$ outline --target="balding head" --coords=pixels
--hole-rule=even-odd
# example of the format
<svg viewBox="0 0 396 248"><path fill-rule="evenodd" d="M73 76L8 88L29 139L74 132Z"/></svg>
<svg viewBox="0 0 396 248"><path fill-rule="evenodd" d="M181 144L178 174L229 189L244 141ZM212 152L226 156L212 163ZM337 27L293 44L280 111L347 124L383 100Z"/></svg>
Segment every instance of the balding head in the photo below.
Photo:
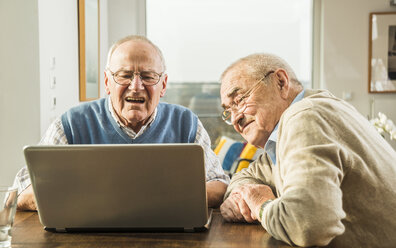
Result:
<svg viewBox="0 0 396 248"><path fill-rule="evenodd" d="M270 71L274 71L280 68L284 69L287 73L292 83L301 85L297 79L295 74L293 70L287 62L281 58L275 55L262 53L256 53L242 58L238 60L229 66L223 73L220 80L222 82L226 75L230 73L234 74L238 77L245 77L250 78L254 80L258 80Z"/></svg>
<svg viewBox="0 0 396 248"><path fill-rule="evenodd" d="M108 53L107 60L106 68L109 68L112 56L114 52L118 47L124 43L129 42L141 42L146 43L152 46L156 51L161 61L162 65L162 71L165 71L166 69L165 61L162 53L160 49L153 43L150 40L143 36L135 35L130 35L132 36L127 36L119 40L111 46Z"/></svg>

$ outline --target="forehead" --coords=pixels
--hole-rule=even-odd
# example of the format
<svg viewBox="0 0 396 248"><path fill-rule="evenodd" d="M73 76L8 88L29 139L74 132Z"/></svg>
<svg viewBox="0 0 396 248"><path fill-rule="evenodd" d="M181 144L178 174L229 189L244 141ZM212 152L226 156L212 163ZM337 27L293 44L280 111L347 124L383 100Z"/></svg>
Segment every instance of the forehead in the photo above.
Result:
<svg viewBox="0 0 396 248"><path fill-rule="evenodd" d="M227 101L231 101L237 94L241 92L245 92L250 86L252 81L250 77L242 72L234 71L227 73L222 79L220 92L221 96L222 103L226 104Z"/></svg>
<svg viewBox="0 0 396 248"><path fill-rule="evenodd" d="M140 66L148 67L151 69L156 69L161 70L162 66L161 60L159 55L157 51L153 46L146 42L142 41L127 41L118 46L112 54L110 62L110 66L121 67L135 66L137 63Z"/></svg>

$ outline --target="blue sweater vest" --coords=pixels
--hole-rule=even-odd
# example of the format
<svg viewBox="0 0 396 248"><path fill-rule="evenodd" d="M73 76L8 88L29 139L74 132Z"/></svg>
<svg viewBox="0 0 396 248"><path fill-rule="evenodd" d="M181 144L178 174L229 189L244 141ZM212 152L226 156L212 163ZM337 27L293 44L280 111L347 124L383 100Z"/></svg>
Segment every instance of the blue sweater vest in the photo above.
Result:
<svg viewBox="0 0 396 248"><path fill-rule="evenodd" d="M131 139L118 125L112 116L108 108L108 97L82 104L72 108L61 116L61 121L69 144L128 144L151 143L194 143L196 135L198 118L188 109L178 105L164 103L160 103L157 107L158 111L155 119L142 135L135 139Z"/></svg>

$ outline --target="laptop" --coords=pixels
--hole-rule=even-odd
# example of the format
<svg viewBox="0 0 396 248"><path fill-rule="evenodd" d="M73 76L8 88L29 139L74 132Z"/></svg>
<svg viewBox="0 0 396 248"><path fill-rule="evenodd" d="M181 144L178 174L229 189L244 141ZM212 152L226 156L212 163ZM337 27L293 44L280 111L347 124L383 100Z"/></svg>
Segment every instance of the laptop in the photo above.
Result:
<svg viewBox="0 0 396 248"><path fill-rule="evenodd" d="M40 221L46 230L59 232L90 231L178 231L186 232L203 231L209 227L211 214L207 206L204 160L203 148L197 144L135 144L131 145L79 145L47 146L24 146L24 154L36 199Z"/></svg>

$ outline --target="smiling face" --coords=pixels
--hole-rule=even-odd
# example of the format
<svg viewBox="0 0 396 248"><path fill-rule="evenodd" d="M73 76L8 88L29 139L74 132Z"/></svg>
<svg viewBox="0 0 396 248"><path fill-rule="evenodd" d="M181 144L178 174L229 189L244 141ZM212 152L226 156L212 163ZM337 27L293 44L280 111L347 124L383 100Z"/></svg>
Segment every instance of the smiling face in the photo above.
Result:
<svg viewBox="0 0 396 248"><path fill-rule="evenodd" d="M115 112L123 124L130 127L136 132L145 124L153 113L161 97L165 95L167 80L167 74L162 75L157 85L148 86L143 84L137 73L129 86L121 86L115 82L111 73L123 71L135 72L148 71L155 72L159 74L163 73L164 66L156 49L150 44L144 41L136 40L131 40L120 44L114 51L109 62L109 70L105 70L105 88L106 92L110 97Z"/></svg>
<svg viewBox="0 0 396 248"><path fill-rule="evenodd" d="M249 97L246 98L245 103L232 113L232 120L235 130L243 136L245 140L254 145L263 148L269 137L279 120L281 115L290 103L287 98L285 86L282 82L287 76L283 70L277 70L273 73L269 75L256 87L257 79L253 79L241 69L233 69L223 76L221 87L221 96L222 106L226 109L234 105L243 94L253 87L254 88Z"/></svg>

